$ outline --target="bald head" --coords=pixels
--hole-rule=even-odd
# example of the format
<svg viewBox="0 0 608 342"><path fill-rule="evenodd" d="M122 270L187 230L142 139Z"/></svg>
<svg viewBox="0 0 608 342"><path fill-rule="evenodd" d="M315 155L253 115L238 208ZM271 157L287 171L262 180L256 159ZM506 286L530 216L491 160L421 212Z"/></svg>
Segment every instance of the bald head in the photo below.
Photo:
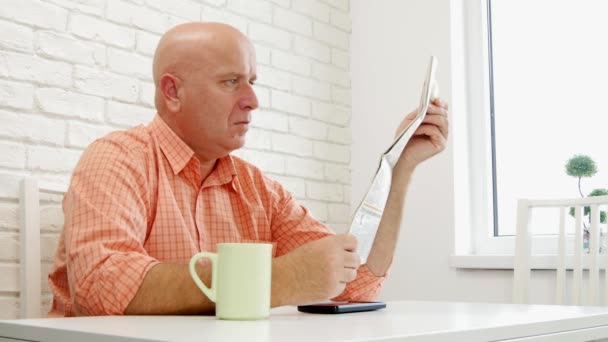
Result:
<svg viewBox="0 0 608 342"><path fill-rule="evenodd" d="M213 58L215 54L222 52L217 50L224 50L232 48L236 44L244 44L251 47L251 44L246 36L232 26L220 23L210 22L193 22L175 26L164 34L161 38L159 42L155 53L153 67L153 76L156 87L163 73L171 73L179 76L185 72L190 72L192 68L196 68L197 64L205 63L206 58Z"/></svg>
<svg viewBox="0 0 608 342"><path fill-rule="evenodd" d="M155 102L158 114L173 131L194 150L201 160L213 160L241 147L251 118L250 114L258 105L253 86L256 76L255 50L248 38L235 28L226 24L193 22L176 26L163 35L156 49L153 66L153 72L155 87Z"/></svg>

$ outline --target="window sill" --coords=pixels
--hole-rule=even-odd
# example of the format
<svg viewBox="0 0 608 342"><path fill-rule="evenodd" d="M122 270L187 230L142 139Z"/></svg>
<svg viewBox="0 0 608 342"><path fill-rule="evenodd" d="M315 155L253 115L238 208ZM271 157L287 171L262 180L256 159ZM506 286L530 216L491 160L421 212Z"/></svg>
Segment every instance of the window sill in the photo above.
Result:
<svg viewBox="0 0 608 342"><path fill-rule="evenodd" d="M514 257L511 255L451 255L449 261L450 267L464 269L513 269Z"/></svg>
<svg viewBox="0 0 608 342"><path fill-rule="evenodd" d="M451 255L449 261L450 267L462 269L477 269L500 270L512 270L514 263L514 255ZM557 268L558 260L556 255L536 255L531 257L530 262L531 268L537 270L554 270ZM566 269L572 269L574 264L573 256L568 256L566 260ZM600 255L600 269L606 269L607 261L605 255ZM587 256L583 256L583 268L588 270L590 263L590 258Z"/></svg>

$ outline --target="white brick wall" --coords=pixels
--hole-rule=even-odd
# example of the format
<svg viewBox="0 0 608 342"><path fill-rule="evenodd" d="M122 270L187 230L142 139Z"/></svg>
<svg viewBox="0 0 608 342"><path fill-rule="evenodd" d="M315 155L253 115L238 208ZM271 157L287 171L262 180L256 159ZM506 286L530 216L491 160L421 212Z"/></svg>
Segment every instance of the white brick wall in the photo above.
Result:
<svg viewBox="0 0 608 342"><path fill-rule="evenodd" d="M30 109L33 105L33 92L34 87L30 84L26 83L14 82L0 79L0 106L21 109Z"/></svg>
<svg viewBox="0 0 608 342"><path fill-rule="evenodd" d="M221 21L234 25L251 38L257 51L259 81L255 88L261 108L253 114L253 127L248 135L246 147L235 153L252 162L291 191L316 217L340 232L345 230L349 221L350 181L350 102L349 45L351 26L348 0L15 0L0 9L0 275L0 319L18 317L19 232L18 203L19 182L24 175L33 175L42 179L67 184L71 173L82 152L93 140L114 130L148 122L154 115L154 89L151 79L151 67L153 54L162 33L175 24L195 20ZM58 198L50 198L41 212L43 270L49 270L62 223Z"/></svg>
<svg viewBox="0 0 608 342"><path fill-rule="evenodd" d="M0 47L19 51L30 52L33 50L33 31L31 28L2 20L0 20Z"/></svg>
<svg viewBox="0 0 608 342"><path fill-rule="evenodd" d="M106 48L104 45L76 38L68 34L45 31L41 31L37 33L36 42L36 46L38 54L44 57L81 64L90 65L98 65L103 66L106 62Z"/></svg>

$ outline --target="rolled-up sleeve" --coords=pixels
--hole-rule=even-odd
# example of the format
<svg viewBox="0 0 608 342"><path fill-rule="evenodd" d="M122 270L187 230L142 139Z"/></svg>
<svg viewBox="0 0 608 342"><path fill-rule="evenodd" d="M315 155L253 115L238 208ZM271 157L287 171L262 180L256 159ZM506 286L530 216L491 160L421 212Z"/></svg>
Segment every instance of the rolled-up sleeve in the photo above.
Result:
<svg viewBox="0 0 608 342"><path fill-rule="evenodd" d="M146 180L145 165L130 151L115 143L106 141L98 141L88 148L75 169L69 189L64 198L66 263L73 310L78 315L118 315L122 314L138 290L149 269L160 262L147 254L144 246L147 230L149 199L145 184Z"/></svg>
<svg viewBox="0 0 608 342"><path fill-rule="evenodd" d="M273 238L277 243L277 256L285 254L294 249L304 244L324 237L335 233L325 225L314 218L307 209L297 203L293 196L283 189L280 185L276 184L274 191L276 202L275 208L277 209L272 219L273 224L272 226ZM368 268L366 264L359 266L356 279L348 283L343 293L332 299L338 301L372 301L376 299L380 292L385 276L375 276Z"/></svg>

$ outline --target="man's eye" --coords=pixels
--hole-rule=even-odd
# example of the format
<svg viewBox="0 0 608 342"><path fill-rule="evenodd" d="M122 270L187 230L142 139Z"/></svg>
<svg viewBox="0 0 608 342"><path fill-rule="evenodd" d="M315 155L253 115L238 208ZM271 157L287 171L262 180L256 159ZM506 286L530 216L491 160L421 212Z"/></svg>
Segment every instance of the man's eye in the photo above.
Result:
<svg viewBox="0 0 608 342"><path fill-rule="evenodd" d="M228 85L232 86L237 84L237 79L229 79L231 80L227 80L224 82Z"/></svg>

